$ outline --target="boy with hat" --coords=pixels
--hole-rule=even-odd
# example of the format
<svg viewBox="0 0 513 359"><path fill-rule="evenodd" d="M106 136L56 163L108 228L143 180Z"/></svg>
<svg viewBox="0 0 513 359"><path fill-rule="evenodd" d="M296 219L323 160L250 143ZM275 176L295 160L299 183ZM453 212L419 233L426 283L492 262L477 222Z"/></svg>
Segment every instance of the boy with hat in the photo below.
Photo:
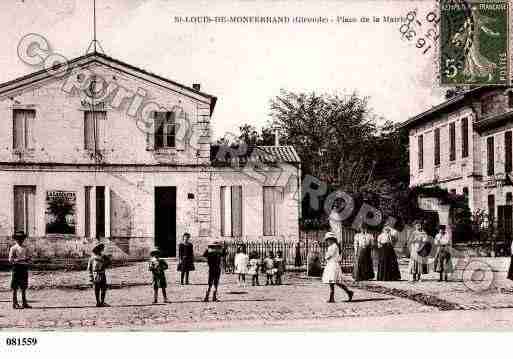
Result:
<svg viewBox="0 0 513 359"><path fill-rule="evenodd" d="M157 249L153 249L150 253L151 258L149 264L149 270L152 274L153 280L152 282L154 290L154 299L153 304L156 304L158 301L158 289L161 288L164 302L168 302L166 293L167 283L165 272L168 268L166 261L160 258L160 251Z"/></svg>
<svg viewBox="0 0 513 359"><path fill-rule="evenodd" d="M87 270L89 272L90 278L91 283L93 283L97 307L105 307L110 305L105 303L105 299L107 288L106 269L110 266L111 262L110 257L103 254L105 247L104 243L100 243L93 247L91 256L88 263Z"/></svg>
<svg viewBox="0 0 513 359"><path fill-rule="evenodd" d="M28 286L28 272L30 261L30 256L27 248L24 244L27 235L22 231L16 231L13 238L16 243L10 249L8 258L9 262L12 266L12 273L11 288L13 292L13 309L31 308L26 299L26 290ZM17 292L18 288L21 290L22 300L22 306L18 305Z"/></svg>
<svg viewBox="0 0 513 359"><path fill-rule="evenodd" d="M223 247L221 242L216 240L212 240L208 245L207 249L203 255L207 260L208 265L209 269L208 282L208 288L205 295L204 302L208 302L210 293L212 286L214 286L214 290L212 298L212 301L216 302L218 301L217 294L218 286L221 273L221 264L225 255Z"/></svg>

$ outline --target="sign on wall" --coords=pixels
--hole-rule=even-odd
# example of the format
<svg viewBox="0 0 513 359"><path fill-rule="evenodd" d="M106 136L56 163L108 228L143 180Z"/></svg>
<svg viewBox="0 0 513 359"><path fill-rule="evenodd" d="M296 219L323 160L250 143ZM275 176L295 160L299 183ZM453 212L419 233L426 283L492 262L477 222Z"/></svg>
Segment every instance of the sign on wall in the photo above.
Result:
<svg viewBox="0 0 513 359"><path fill-rule="evenodd" d="M46 234L75 234L76 228L75 229L76 201L76 192L62 191L47 191L46 196Z"/></svg>

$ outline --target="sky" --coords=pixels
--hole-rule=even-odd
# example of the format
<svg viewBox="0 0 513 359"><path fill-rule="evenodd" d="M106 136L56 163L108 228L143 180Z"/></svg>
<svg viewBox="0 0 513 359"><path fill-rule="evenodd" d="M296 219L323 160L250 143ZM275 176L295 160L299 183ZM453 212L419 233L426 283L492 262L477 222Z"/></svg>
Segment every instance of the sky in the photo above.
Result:
<svg viewBox="0 0 513 359"><path fill-rule="evenodd" d="M321 1L243 0L191 1L150 0L97 0L97 27L98 39L107 55L189 86L200 82L201 90L217 97L218 101L212 119L215 138L227 132L237 132L239 124L248 123L258 128L269 122L269 103L281 90L344 94L355 91L362 96L368 96L373 113L386 120L401 122L441 102L445 90L439 87L437 77L437 43L425 54L399 33L400 23L383 23L383 16L404 16L415 8L424 28L431 25L424 20L427 13L435 8L436 1L340 0ZM0 83L39 69L25 64L16 56L19 39L30 32L45 36L54 51L70 59L84 54L92 38L92 0L8 0L0 3L1 42L4 46L0 56ZM175 16L253 16L323 16L335 21L327 24L196 24L175 23ZM366 17L372 18L369 23L337 23L336 17ZM372 16L380 17L381 22L373 23Z"/></svg>

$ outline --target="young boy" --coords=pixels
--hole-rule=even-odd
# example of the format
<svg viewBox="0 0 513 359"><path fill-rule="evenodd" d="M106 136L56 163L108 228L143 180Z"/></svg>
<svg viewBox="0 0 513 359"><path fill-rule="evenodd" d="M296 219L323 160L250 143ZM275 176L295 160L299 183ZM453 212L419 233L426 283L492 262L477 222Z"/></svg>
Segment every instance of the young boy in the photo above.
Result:
<svg viewBox="0 0 513 359"><path fill-rule="evenodd" d="M154 299L153 304L156 304L158 301L158 289L161 288L164 302L168 302L166 293L167 283L165 272L168 268L166 261L160 258L160 254L159 250L155 249L150 252L151 258L149 264L149 270L152 274L153 280L152 282L154 291Z"/></svg>
<svg viewBox="0 0 513 359"><path fill-rule="evenodd" d="M278 251L277 254L276 258L274 260L274 267L276 272L275 275L275 284L277 285L281 285L282 283L282 277L285 271L285 262L281 251Z"/></svg>
<svg viewBox="0 0 513 359"><path fill-rule="evenodd" d="M26 299L26 290L28 286L28 272L30 261L30 256L27 248L24 244L27 235L21 231L16 231L13 238L16 243L10 248L8 260L12 267L12 275L11 288L13 292L12 302L13 300L13 309L31 308ZM19 288L21 290L22 302L22 307L18 303L17 292Z"/></svg>
<svg viewBox="0 0 513 359"><path fill-rule="evenodd" d="M266 274L266 286L269 285L273 285L273 277L275 273L274 262L274 255L272 251L270 251L263 261L263 269L262 269Z"/></svg>
<svg viewBox="0 0 513 359"><path fill-rule="evenodd" d="M218 286L221 273L221 265L223 258L225 254L222 245L223 244L215 240L209 243L208 248L204 253L203 256L206 257L209 269L208 282L208 288L205 295L204 302L208 302L210 293L212 286L214 286L214 290L212 298L213 303L218 301L217 294Z"/></svg>
<svg viewBox="0 0 513 359"><path fill-rule="evenodd" d="M100 243L92 249L92 254L90 258L88 263L87 270L90 276L90 281L93 283L97 307L105 307L110 306L105 303L105 299L107 288L106 269L110 266L111 262L110 258L103 254L105 247L103 243Z"/></svg>
<svg viewBox="0 0 513 359"><path fill-rule="evenodd" d="M259 286L259 278L260 260L256 251L253 251L250 258L249 263L248 270L248 274L251 275L252 281L252 286Z"/></svg>

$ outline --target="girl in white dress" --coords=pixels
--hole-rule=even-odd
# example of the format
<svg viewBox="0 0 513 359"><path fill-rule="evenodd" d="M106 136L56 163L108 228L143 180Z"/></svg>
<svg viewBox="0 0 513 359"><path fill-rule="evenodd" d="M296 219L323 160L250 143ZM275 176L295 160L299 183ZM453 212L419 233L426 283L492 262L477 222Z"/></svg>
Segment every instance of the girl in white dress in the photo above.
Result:
<svg viewBox="0 0 513 359"><path fill-rule="evenodd" d="M340 264L339 248L337 244L337 239L334 233L330 232L327 232L324 237L324 239L329 245L325 255L326 263L323 274L322 279L323 284L329 284L330 290L330 295L328 303L335 303L334 294L334 289L336 285L345 291L348 297L348 301L351 301L354 293L350 290L344 285L342 276L342 272Z"/></svg>
<svg viewBox="0 0 513 359"><path fill-rule="evenodd" d="M239 285L244 286L245 286L246 280L245 282L247 272L248 274L249 257L246 253L246 252L245 248L241 247L240 247L237 254L236 254L234 262L235 262L235 271L238 275L238 281Z"/></svg>

